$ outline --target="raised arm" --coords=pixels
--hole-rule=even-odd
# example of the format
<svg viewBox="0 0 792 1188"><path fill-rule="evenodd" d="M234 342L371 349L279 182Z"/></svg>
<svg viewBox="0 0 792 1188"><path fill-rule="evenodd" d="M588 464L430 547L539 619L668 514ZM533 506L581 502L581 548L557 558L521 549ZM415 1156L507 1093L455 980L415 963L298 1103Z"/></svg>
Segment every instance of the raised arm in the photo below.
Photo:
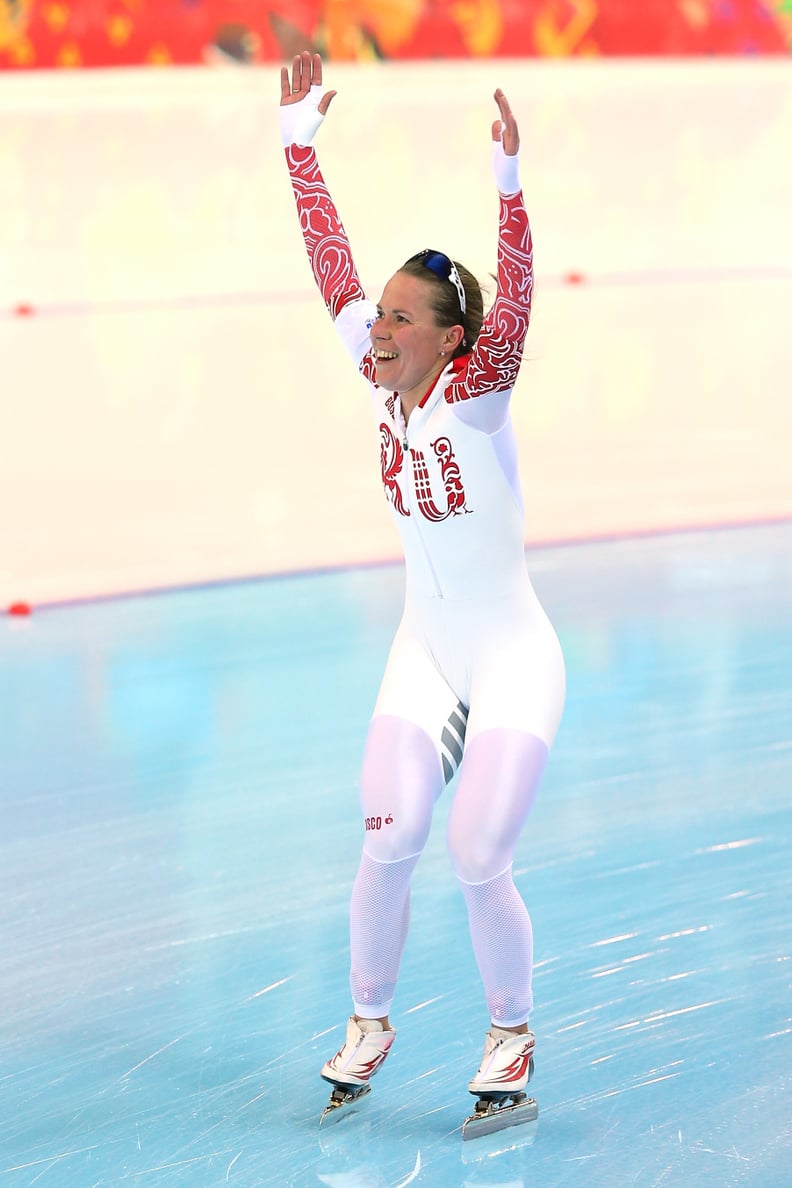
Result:
<svg viewBox="0 0 792 1188"><path fill-rule="evenodd" d="M351 302L364 299L364 294L353 261L347 236L318 166L312 141L326 114L336 91L322 92L322 61L320 55L306 51L294 58L291 74L285 65L281 70L280 129L304 240L314 278L333 320Z"/></svg>
<svg viewBox="0 0 792 1188"><path fill-rule="evenodd" d="M470 401L487 394L503 393L503 399L481 402L489 405L482 426L492 432L505 418L510 394L516 382L530 318L533 283L533 254L531 233L519 179L519 135L517 123L504 93L499 88L494 95L501 117L492 124L494 175L500 198L497 279L497 294L474 346L468 366L448 394L451 401ZM476 419L471 407L469 419Z"/></svg>

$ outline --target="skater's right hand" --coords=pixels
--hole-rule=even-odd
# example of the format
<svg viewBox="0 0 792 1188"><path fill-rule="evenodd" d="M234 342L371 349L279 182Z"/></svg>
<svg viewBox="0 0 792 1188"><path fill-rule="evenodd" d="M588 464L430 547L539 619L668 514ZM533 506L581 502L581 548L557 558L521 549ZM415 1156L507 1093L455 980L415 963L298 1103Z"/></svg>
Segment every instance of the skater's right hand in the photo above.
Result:
<svg viewBox="0 0 792 1188"><path fill-rule="evenodd" d="M310 145L327 112L336 91L322 92L322 60L320 55L306 50L294 57L290 79L288 67L281 67L281 96L279 112L281 136L284 147L294 144L304 146Z"/></svg>

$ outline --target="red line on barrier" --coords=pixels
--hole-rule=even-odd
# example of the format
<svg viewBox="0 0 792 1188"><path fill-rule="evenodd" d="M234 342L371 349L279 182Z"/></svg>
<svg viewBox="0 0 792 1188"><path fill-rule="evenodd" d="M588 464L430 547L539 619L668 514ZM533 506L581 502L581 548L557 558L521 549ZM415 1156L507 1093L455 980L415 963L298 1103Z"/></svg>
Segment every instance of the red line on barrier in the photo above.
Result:
<svg viewBox="0 0 792 1188"><path fill-rule="evenodd" d="M220 308L270 306L316 300L314 289L295 291L273 291L179 295L168 297L49 302L36 303L28 299L6 308L0 307L0 318L64 317L86 317L159 312L186 312ZM713 283L736 283L748 281L780 281L792 279L792 266L751 266L722 269L713 268L628 271L604 273L569 272L537 278L537 287L579 286L587 289L599 287L636 287L660 285L687 285Z"/></svg>
<svg viewBox="0 0 792 1188"><path fill-rule="evenodd" d="M54 610L126 600L156 597L250 584L342 574L346 572L398 567L404 564L402 556L394 556L363 560L301 566L214 578L210 578L132 589L121 589L104 593L80 595L36 603L36 610ZM524 541L527 553L602 545L624 541L778 527L792 524L792 516L781 514L743 520L706 522L609 531L565 537L532 538Z"/></svg>

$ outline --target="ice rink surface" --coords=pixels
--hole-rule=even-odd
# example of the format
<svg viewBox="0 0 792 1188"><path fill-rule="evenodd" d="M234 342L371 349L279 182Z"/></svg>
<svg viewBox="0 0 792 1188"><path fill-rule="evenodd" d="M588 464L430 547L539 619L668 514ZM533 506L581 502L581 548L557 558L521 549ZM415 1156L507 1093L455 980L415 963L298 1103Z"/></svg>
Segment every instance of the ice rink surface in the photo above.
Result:
<svg viewBox="0 0 792 1188"><path fill-rule="evenodd" d="M792 924L790 920L792 741L792 526L778 525L545 549L529 555L531 572L567 652L568 708L540 796L517 851L517 883L531 908L536 936L537 1128L463 1144L459 1128L472 1102L465 1085L477 1066L488 1019L467 936L465 910L444 851L445 792L414 884L413 922L395 1007L396 1045L362 1110L321 1134L317 1123L328 1092L317 1071L340 1042L347 1012L347 902L361 841L356 782L364 732L400 603L402 574L398 565L291 577L43 610L26 621L2 623L2 764L0 1047L0 1186L199 1185L468 1186L786 1186L792 1154Z"/></svg>

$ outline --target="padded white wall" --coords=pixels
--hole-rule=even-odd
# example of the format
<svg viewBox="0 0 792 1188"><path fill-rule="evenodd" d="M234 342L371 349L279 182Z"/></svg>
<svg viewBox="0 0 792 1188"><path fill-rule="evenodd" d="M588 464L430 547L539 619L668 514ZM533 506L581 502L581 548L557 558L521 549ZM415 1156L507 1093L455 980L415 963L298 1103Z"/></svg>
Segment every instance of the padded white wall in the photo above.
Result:
<svg viewBox="0 0 792 1188"><path fill-rule="evenodd" d="M17 599L43 601L398 556L398 542L379 486L377 437L364 391L343 355L310 280L277 135L277 70L106 72L0 77L0 608ZM326 81L340 91L318 141L323 168L353 243L361 274L372 297L405 256L428 244L444 248L484 276L494 267L497 204L488 167L493 88L503 85L521 122L523 179L535 235L536 310L513 410L521 442L528 542L792 515L792 387L789 358L792 294L792 62L531 62L326 67Z"/></svg>

